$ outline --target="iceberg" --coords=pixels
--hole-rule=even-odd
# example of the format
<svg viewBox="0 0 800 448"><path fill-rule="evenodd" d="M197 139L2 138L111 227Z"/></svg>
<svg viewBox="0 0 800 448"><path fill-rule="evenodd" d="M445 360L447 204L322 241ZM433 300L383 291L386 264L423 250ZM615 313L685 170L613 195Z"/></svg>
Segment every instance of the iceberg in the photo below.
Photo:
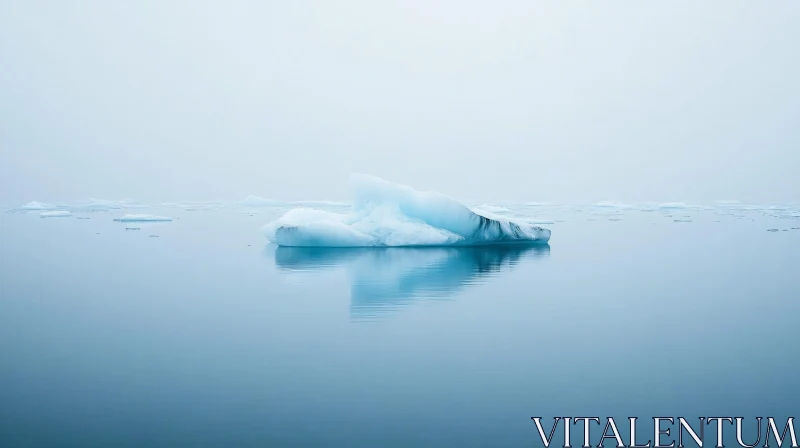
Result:
<svg viewBox="0 0 800 448"><path fill-rule="evenodd" d="M354 197L349 213L339 213L309 208L296 208L289 211L280 218L264 226L261 230L268 240L281 246L302 247L340 247L485 245L505 243L548 243L551 231L522 220L513 220L487 217L473 211L453 198L440 193L419 191L372 176L357 174L350 177Z"/></svg>
<svg viewBox="0 0 800 448"><path fill-rule="evenodd" d="M159 216L146 214L127 214L119 218L115 218L114 221L123 222L166 222L174 220L170 217Z"/></svg>
<svg viewBox="0 0 800 448"><path fill-rule="evenodd" d="M60 211L47 211L40 213L40 217L44 218L57 217L71 217L72 213L68 211L62 210L58 210Z"/></svg>

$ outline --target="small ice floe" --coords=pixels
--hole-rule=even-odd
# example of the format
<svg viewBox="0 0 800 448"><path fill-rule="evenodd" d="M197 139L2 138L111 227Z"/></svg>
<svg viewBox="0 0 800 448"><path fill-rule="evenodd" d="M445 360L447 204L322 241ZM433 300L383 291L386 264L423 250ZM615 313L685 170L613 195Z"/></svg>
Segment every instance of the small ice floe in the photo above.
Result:
<svg viewBox="0 0 800 448"><path fill-rule="evenodd" d="M667 203L662 203L657 206L661 209L682 209L689 208L690 206L682 202L665 202Z"/></svg>
<svg viewBox="0 0 800 448"><path fill-rule="evenodd" d="M87 220L91 218L87 217L77 217L77 219L82 220Z"/></svg>
<svg viewBox="0 0 800 448"><path fill-rule="evenodd" d="M206 201L179 201L177 202L166 202L161 204L161 206L171 208L178 208L188 212L205 211L212 211L224 208L224 204L216 202Z"/></svg>
<svg viewBox="0 0 800 448"><path fill-rule="evenodd" d="M141 229L138 227L126 227L125 231L137 231Z"/></svg>
<svg viewBox="0 0 800 448"><path fill-rule="evenodd" d="M596 203L595 202L594 207L602 208L623 209L629 209L633 207L631 205L615 201L600 201Z"/></svg>
<svg viewBox="0 0 800 448"><path fill-rule="evenodd" d="M269 199L253 195L248 195L244 200L238 201L238 205L245 207L257 208L260 207L310 207L333 208L337 208L346 207L350 205L349 203L336 201L324 200L314 200L286 201Z"/></svg>
<svg viewBox="0 0 800 448"><path fill-rule="evenodd" d="M88 201L71 205L71 209L92 212L104 212L122 209L133 208L144 208L148 206L130 198L128 198L117 200L110 200L91 198Z"/></svg>
<svg viewBox="0 0 800 448"><path fill-rule="evenodd" d="M115 218L114 221L123 222L168 222L174 219L170 217L159 216L146 214L127 214L119 218Z"/></svg>
<svg viewBox="0 0 800 448"><path fill-rule="evenodd" d="M157 238L160 236L158 235L151 234L150 236L149 234L149 238Z"/></svg>
<svg viewBox="0 0 800 448"><path fill-rule="evenodd" d="M52 210L58 208L51 204L44 203L36 201L33 201L20 207L20 210L34 211L37 210Z"/></svg>
<svg viewBox="0 0 800 448"><path fill-rule="evenodd" d="M767 229L767 231L772 232L777 232L780 230L778 229Z"/></svg>
<svg viewBox="0 0 800 448"><path fill-rule="evenodd" d="M64 217L71 217L72 213L68 211L62 210L58 210L60 211L50 211L42 212L39 216L43 218Z"/></svg>
<svg viewBox="0 0 800 448"><path fill-rule="evenodd" d="M687 218L683 218L679 219L675 219L674 222L684 223L691 222L692 222L692 220Z"/></svg>
<svg viewBox="0 0 800 448"><path fill-rule="evenodd" d="M612 221L619 221L622 219L618 218L610 218L607 220Z"/></svg>

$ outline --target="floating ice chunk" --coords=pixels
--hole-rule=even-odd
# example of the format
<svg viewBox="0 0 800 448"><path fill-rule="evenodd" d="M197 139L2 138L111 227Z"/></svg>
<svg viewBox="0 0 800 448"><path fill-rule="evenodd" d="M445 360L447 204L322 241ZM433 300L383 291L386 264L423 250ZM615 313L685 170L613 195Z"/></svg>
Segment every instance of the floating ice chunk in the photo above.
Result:
<svg viewBox="0 0 800 448"><path fill-rule="evenodd" d="M123 222L166 222L174 220L170 217L159 216L146 214L127 214L119 218L115 218L114 221Z"/></svg>
<svg viewBox="0 0 800 448"><path fill-rule="evenodd" d="M109 200L90 198L87 203L82 204L78 204L73 207L74 209L90 211L106 211L130 208L145 208L147 206L132 199L128 198L117 200Z"/></svg>
<svg viewBox="0 0 800 448"><path fill-rule="evenodd" d="M47 211L40 213L40 217L44 218L61 217L71 217L72 213L68 211L63 210L60 210L56 211Z"/></svg>
<svg viewBox="0 0 800 448"><path fill-rule="evenodd" d="M36 201L33 201L20 207L21 210L53 210L57 208L55 205L40 202Z"/></svg>
<svg viewBox="0 0 800 448"><path fill-rule="evenodd" d="M183 209L186 211L194 211L207 210L211 211L220 209L224 208L224 204L218 202L208 201L180 201L176 202L165 202L160 205L163 207L174 208L178 208Z"/></svg>
<svg viewBox="0 0 800 448"><path fill-rule="evenodd" d="M632 208L632 206L631 205L614 201L600 201L594 204L595 207L608 208L614 208L625 209Z"/></svg>
<svg viewBox="0 0 800 448"><path fill-rule="evenodd" d="M665 202L667 203L662 203L657 206L663 210L669 210L690 209L706 209L711 208L703 206L687 204L683 202Z"/></svg>
<svg viewBox="0 0 800 448"><path fill-rule="evenodd" d="M350 213L338 213L307 208L293 209L277 220L264 226L263 233L271 241L283 246L332 247L471 245L506 243L546 243L550 237L550 231L521 220L492 219L474 212L451 197L436 192L422 192L367 175L354 175L351 179L355 197Z"/></svg>
<svg viewBox="0 0 800 448"><path fill-rule="evenodd" d="M664 209L682 209L687 208L686 204L682 202L666 202L668 203L663 203L659 204L659 208Z"/></svg>
<svg viewBox="0 0 800 448"><path fill-rule="evenodd" d="M308 200L304 201L281 201L270 199L266 199L258 196L250 195L243 200L238 202L240 205L246 207L286 207L295 206L318 207L343 207L351 205L349 203L343 202L321 200L313 201Z"/></svg>

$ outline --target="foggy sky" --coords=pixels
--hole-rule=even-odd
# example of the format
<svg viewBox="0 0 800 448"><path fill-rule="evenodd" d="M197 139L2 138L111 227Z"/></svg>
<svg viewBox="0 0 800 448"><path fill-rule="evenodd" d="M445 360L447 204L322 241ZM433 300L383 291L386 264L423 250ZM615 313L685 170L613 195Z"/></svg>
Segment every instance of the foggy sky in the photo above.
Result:
<svg viewBox="0 0 800 448"><path fill-rule="evenodd" d="M278 199L347 199L350 172L368 173L423 189L440 191L464 200L509 200L570 202L619 201L799 201L800 193L800 2L792 0L764 2L727 1L591 2L380 0L273 1L0 1L0 203L17 206L27 202L130 197L142 200L241 199L249 194Z"/></svg>

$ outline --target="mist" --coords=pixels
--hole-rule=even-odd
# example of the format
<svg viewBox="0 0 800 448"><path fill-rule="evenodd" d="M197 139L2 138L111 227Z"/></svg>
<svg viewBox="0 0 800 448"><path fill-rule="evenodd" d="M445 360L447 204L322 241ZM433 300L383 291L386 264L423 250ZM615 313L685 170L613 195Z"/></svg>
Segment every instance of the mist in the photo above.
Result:
<svg viewBox="0 0 800 448"><path fill-rule="evenodd" d="M1 0L0 17L0 204L99 198L239 200L249 194L278 199L347 199L349 174L364 173L473 201L710 201L777 202L800 201L800 59L798 55L800 3L788 0L764 3L737 1L591 2L362 0L277 2L101 1L46 2Z"/></svg>

